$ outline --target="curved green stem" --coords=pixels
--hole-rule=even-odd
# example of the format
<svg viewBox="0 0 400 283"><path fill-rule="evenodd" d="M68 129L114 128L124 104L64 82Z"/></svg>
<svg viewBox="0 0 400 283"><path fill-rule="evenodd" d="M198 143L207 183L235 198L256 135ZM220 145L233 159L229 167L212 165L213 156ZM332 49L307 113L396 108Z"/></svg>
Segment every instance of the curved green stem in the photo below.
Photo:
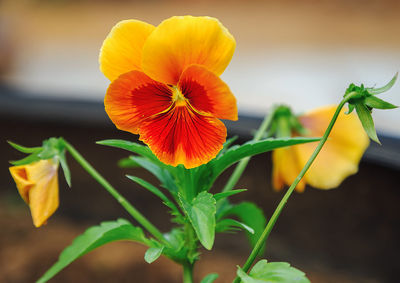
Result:
<svg viewBox="0 0 400 283"><path fill-rule="evenodd" d="M341 110L347 101L357 93L351 92L345 96L338 106L325 132L318 145L303 168L287 191L275 210L262 234L257 242L248 258L243 267L243 271L247 272L250 268L262 247L265 242L270 234L277 220L290 196L317 156L327 140L330 133L334 125ZM240 282L239 276L232 282L236 283Z"/></svg>
<svg viewBox="0 0 400 283"><path fill-rule="evenodd" d="M246 157L241 160L235 168L234 172L232 174L223 189L222 192L226 192L232 190L234 186L235 186L242 175L249 162L251 158L252 157ZM276 107L273 107L266 117L264 119L262 123L253 138L252 141L259 141L263 136L273 120L276 111Z"/></svg>
<svg viewBox="0 0 400 283"><path fill-rule="evenodd" d="M184 264L183 265L183 283L193 283L193 265L188 262Z"/></svg>
<svg viewBox="0 0 400 283"><path fill-rule="evenodd" d="M164 244L169 246L169 242L164 238L163 234L132 205L106 180L96 171L72 145L65 141L65 148L82 167L101 185L122 205L131 216L135 219L149 232L157 239Z"/></svg>

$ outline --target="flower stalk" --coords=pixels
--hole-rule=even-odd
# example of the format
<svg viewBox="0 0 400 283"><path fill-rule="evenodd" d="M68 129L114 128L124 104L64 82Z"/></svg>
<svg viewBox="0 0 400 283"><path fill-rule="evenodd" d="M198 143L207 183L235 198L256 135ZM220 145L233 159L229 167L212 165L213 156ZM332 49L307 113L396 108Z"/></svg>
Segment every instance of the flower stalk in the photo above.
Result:
<svg viewBox="0 0 400 283"><path fill-rule="evenodd" d="M317 156L321 150L327 140L332 129L343 107L353 96L357 95L357 92L350 92L344 97L338 106L325 132L318 145L303 168L287 191L275 210L264 230L245 263L242 269L244 272L248 272L253 263L270 234L286 203L293 192L297 185L310 167ZM236 277L233 283L240 283L240 278Z"/></svg>
<svg viewBox="0 0 400 283"><path fill-rule="evenodd" d="M165 239L162 233L144 216L131 204L127 200L106 180L89 164L86 160L72 145L65 141L65 148L80 165L101 185L124 207L126 211L160 242L168 246L169 246L169 242Z"/></svg>

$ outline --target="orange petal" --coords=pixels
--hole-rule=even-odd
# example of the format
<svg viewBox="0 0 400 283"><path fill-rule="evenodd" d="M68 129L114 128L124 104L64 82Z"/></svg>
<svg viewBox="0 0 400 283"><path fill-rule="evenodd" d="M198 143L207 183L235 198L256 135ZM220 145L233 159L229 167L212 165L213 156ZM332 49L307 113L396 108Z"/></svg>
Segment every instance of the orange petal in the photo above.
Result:
<svg viewBox="0 0 400 283"><path fill-rule="evenodd" d="M224 26L216 18L206 17L181 16L177 17L172 17L162 22L151 34L148 38L143 48L142 67L144 72L155 80L168 84L176 85L183 71L189 66L193 64L197 64L202 65L217 75L222 74L232 58L236 44L234 38Z"/></svg>
<svg viewBox="0 0 400 283"><path fill-rule="evenodd" d="M106 77L112 81L122 74L134 70L141 70L142 51L144 43L148 37L155 28L154 26L138 20L125 20L116 24L104 41L100 51L99 61L100 65L100 69Z"/></svg>
<svg viewBox="0 0 400 283"><path fill-rule="evenodd" d="M273 151L272 156L273 165L272 182L273 188L277 191L283 189L284 185L290 186L293 182L300 172L302 168L299 163L297 159L296 153L293 149L293 147L288 147L286 148L280 148ZM303 192L305 188L305 182L303 177L296 187L296 191Z"/></svg>
<svg viewBox="0 0 400 283"><path fill-rule="evenodd" d="M174 166L182 164L187 168L191 168L199 166L206 163L216 156L222 148L226 138L226 129L222 122L215 118L199 114L192 109L189 104L185 106L175 106L168 111L155 116L143 122L140 128L140 140L146 143L157 157L164 163Z"/></svg>
<svg viewBox="0 0 400 283"><path fill-rule="evenodd" d="M46 223L47 219L55 212L59 205L58 190L58 164L50 160L41 160L31 164L20 166L15 166L10 168L10 171L17 185L17 187L21 195L30 207L32 217L34 225L38 227Z"/></svg>
<svg viewBox="0 0 400 283"><path fill-rule="evenodd" d="M218 76L199 65L191 65L182 73L178 85L185 98L187 98L192 106L198 111L209 114L221 119L237 120L238 118L236 100L229 88Z"/></svg>
<svg viewBox="0 0 400 283"><path fill-rule="evenodd" d="M144 120L167 109L172 104L172 93L169 87L153 80L141 71L132 71L122 75L117 79L111 83L107 91L104 101L106 112L115 125L120 129L126 131L136 134L139 132L138 128Z"/></svg>
<svg viewBox="0 0 400 283"><path fill-rule="evenodd" d="M316 188L325 189L330 189L339 186L344 179L358 171L358 164L362 156L369 144L369 140L358 119L355 114L345 115L343 110L342 110L325 145L308 171L305 176L307 183ZM317 109L298 118L301 122L310 132L309 136L322 136L332 117L336 109L336 106L330 106ZM294 147L297 152L297 156L300 163L304 165L316 147L317 143L301 144Z"/></svg>

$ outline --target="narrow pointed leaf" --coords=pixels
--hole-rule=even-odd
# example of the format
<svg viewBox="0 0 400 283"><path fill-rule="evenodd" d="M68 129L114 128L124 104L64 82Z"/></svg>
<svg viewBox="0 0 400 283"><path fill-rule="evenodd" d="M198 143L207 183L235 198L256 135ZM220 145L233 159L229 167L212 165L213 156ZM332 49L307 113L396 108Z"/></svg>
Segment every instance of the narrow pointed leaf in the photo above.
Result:
<svg viewBox="0 0 400 283"><path fill-rule="evenodd" d="M376 142L376 143L381 144L377 136L373 120L370 111L362 104L359 104L359 103L355 105L356 111L363 127L366 132L371 139Z"/></svg>
<svg viewBox="0 0 400 283"><path fill-rule="evenodd" d="M293 267L291 267L289 263L283 262L268 262L264 259L257 262L249 273L250 274L246 274L239 266L237 274L240 278L242 283L261 283L265 282L270 283L287 282L306 283L310 283L309 279L305 275L305 273Z"/></svg>
<svg viewBox="0 0 400 283"><path fill-rule="evenodd" d="M38 153L32 153L32 154L20 160L14 161L9 161L9 163L15 166L17 166L29 164L40 160L40 157L36 154Z"/></svg>
<svg viewBox="0 0 400 283"><path fill-rule="evenodd" d="M348 104L348 110L344 113L348 115L349 114L353 112L354 108L355 108L353 104L349 103Z"/></svg>
<svg viewBox="0 0 400 283"><path fill-rule="evenodd" d="M225 192L217 193L214 195L214 199L217 201L224 198L234 195L235 195L242 192L247 191L246 189L236 189L238 190L233 190Z"/></svg>
<svg viewBox="0 0 400 283"><path fill-rule="evenodd" d="M164 246L160 246L162 247L152 247L147 250L144 257L145 261L150 264L156 260L160 257L164 249Z"/></svg>
<svg viewBox="0 0 400 283"><path fill-rule="evenodd" d="M227 219L229 218L225 219L219 220L216 226L216 232L223 232L227 230L229 230L233 228L240 228L245 230L251 234L254 234L254 229L253 229L245 224L233 219Z"/></svg>
<svg viewBox="0 0 400 283"><path fill-rule="evenodd" d="M394 77L384 86L379 88L367 88L367 90L370 94L375 95L385 92L391 89L392 87L395 83L397 79L398 75L398 73L396 73Z"/></svg>
<svg viewBox="0 0 400 283"><path fill-rule="evenodd" d="M209 274L202 279L200 283L212 283L218 278L218 274L216 273L213 273Z"/></svg>
<svg viewBox="0 0 400 283"><path fill-rule="evenodd" d="M81 235L76 238L71 245L66 248L60 255L58 260L36 283L42 283L47 281L53 277L59 272L75 260L87 253L101 246L111 242L122 240L136 241L148 245L152 245L152 241L146 238L141 228L133 226L131 223L123 219L119 219L116 221L104 222L97 226L92 227L87 230Z"/></svg>
<svg viewBox="0 0 400 283"><path fill-rule="evenodd" d="M319 138L309 138L298 137L294 138L268 139L256 142L252 141L239 146L234 146L229 149L222 155L216 158L209 162L204 171L211 170L212 174L210 178L210 186L216 178L226 169L233 164L248 156L253 156L258 154L267 152L279 148L299 144L318 141L321 139ZM208 174L210 173L204 172Z"/></svg>
<svg viewBox="0 0 400 283"><path fill-rule="evenodd" d="M16 149L17 150L23 153L32 153L37 152L43 149L41 148L43 147L26 147L15 143L10 141L7 141L9 145Z"/></svg>
<svg viewBox="0 0 400 283"><path fill-rule="evenodd" d="M215 234L216 220L215 222L216 204L216 200L214 199L212 194L206 192L202 192L193 199L191 204L180 195L179 196L182 206L192 225L200 242L206 249L211 250L214 242Z"/></svg>
<svg viewBox="0 0 400 283"><path fill-rule="evenodd" d="M156 187L144 180L138 177L127 175L128 178L133 181L140 185L151 192L157 196L169 207L175 211L178 211L178 209L175 205L175 204L170 201L167 196L163 193Z"/></svg>
<svg viewBox="0 0 400 283"><path fill-rule="evenodd" d="M123 158L118 161L118 166L121 168L136 168L141 166L131 158L129 157L125 157L127 158Z"/></svg>
<svg viewBox="0 0 400 283"><path fill-rule="evenodd" d="M398 107L375 96L370 96L366 98L365 99L364 103L369 107L379 109L393 109L398 108Z"/></svg>
<svg viewBox="0 0 400 283"><path fill-rule="evenodd" d="M66 160L66 156L64 151L60 153L59 152L58 156L61 166L62 167L65 179L69 187L71 187L71 176L69 168Z"/></svg>
<svg viewBox="0 0 400 283"><path fill-rule="evenodd" d="M174 180L170 172L162 167L158 166L158 164L151 161L146 158L141 157L131 156L130 158L142 167L154 175L161 182L162 186L169 190L173 195L176 195L178 190Z"/></svg>
<svg viewBox="0 0 400 283"><path fill-rule="evenodd" d="M254 234L246 233L246 235L252 247L254 247L256 243L261 235L266 225L266 218L262 210L253 203L249 202L243 202L238 204L234 205L228 210L227 209L224 215L227 216L237 216L241 222L250 227L254 230ZM262 254L264 249L259 252Z"/></svg>
<svg viewBox="0 0 400 283"><path fill-rule="evenodd" d="M141 156L145 157L155 162L162 164L158 159L151 151L147 146L140 145L140 144L128 141L115 139L110 139L108 140L98 141L95 143L102 145L119 148L124 149L137 154Z"/></svg>
<svg viewBox="0 0 400 283"><path fill-rule="evenodd" d="M217 156L221 155L228 150L233 143L238 139L238 136L234 136L232 137L227 140L226 141L223 145L223 149L219 152Z"/></svg>

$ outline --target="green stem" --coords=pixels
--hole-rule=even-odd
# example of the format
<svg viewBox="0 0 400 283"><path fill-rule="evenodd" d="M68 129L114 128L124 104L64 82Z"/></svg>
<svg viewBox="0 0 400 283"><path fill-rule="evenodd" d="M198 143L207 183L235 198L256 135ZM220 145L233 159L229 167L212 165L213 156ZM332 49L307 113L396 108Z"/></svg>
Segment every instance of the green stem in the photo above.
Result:
<svg viewBox="0 0 400 283"><path fill-rule="evenodd" d="M169 246L169 242L164 238L163 234L132 205L106 180L87 162L84 158L72 145L65 141L65 148L86 171L101 185L122 205L131 216L135 219L149 232L157 239L161 242Z"/></svg>
<svg viewBox="0 0 400 283"><path fill-rule="evenodd" d="M330 133L334 125L341 110L345 104L356 93L352 92L345 96L338 106L325 132L318 145L303 168L287 191L275 210L268 223L265 229L258 240L247 260L242 268L244 272L248 272L250 268L262 247L264 243L265 243L273 228L287 201L297 185L305 174L317 156L320 151L327 140ZM233 283L237 283L240 282L239 277L236 277Z"/></svg>
<svg viewBox="0 0 400 283"><path fill-rule="evenodd" d="M188 262L187 262L183 264L183 283L193 283L193 265Z"/></svg>
<svg viewBox="0 0 400 283"><path fill-rule="evenodd" d="M246 157L241 160L236 167L222 191L222 192L226 192L232 190L234 186L235 186L242 175L249 162L251 158L252 157ZM264 119L262 123L254 136L253 141L259 141L263 136L273 120L277 108L273 107L269 113Z"/></svg>

